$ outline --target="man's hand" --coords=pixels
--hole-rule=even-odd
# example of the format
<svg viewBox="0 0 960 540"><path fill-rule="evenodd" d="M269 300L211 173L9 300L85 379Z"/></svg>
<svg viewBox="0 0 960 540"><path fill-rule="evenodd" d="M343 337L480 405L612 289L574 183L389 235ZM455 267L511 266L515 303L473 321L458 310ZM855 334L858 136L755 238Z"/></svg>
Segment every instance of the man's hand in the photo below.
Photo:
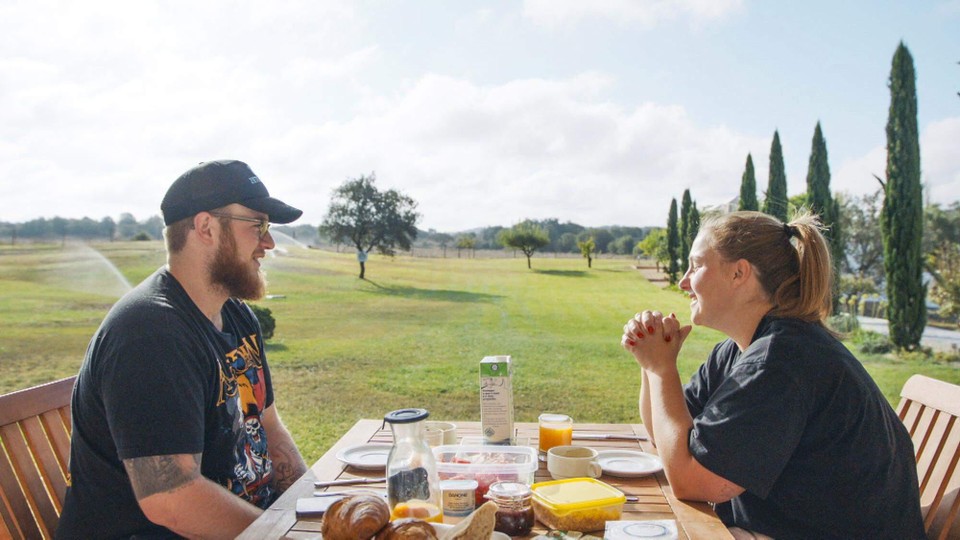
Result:
<svg viewBox="0 0 960 540"><path fill-rule="evenodd" d="M274 403L265 409L261 419L262 424L267 434L268 452L273 463L274 473L272 484L281 493L287 489L307 471L307 467L291 435L282 422Z"/></svg>

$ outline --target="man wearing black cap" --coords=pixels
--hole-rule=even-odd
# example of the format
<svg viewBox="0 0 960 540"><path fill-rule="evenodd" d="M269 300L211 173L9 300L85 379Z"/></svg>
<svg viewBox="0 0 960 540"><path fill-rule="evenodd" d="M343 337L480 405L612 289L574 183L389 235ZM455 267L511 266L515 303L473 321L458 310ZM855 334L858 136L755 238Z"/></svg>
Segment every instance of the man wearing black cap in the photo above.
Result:
<svg viewBox="0 0 960 540"><path fill-rule="evenodd" d="M303 213L272 197L247 165L238 161L204 162L181 175L168 190L161 204L166 230L167 263L115 304L90 342L72 397L71 477L57 534L57 538L94 538L235 537L307 468L277 411L259 323L244 301L262 298L266 286L259 262L275 245L268 229L270 223L290 223Z"/></svg>

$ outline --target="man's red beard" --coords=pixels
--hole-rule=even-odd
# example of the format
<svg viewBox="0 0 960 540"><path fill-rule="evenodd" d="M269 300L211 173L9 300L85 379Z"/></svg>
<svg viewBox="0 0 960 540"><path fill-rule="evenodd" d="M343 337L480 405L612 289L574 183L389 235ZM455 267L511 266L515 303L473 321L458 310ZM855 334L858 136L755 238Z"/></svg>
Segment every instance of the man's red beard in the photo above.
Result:
<svg viewBox="0 0 960 540"><path fill-rule="evenodd" d="M258 300L264 296L267 284L264 274L258 269L251 271L252 265L252 259L243 261L237 252L237 244L229 227L223 226L220 233L220 244L210 267L210 272L212 284L223 288L229 296L247 300Z"/></svg>

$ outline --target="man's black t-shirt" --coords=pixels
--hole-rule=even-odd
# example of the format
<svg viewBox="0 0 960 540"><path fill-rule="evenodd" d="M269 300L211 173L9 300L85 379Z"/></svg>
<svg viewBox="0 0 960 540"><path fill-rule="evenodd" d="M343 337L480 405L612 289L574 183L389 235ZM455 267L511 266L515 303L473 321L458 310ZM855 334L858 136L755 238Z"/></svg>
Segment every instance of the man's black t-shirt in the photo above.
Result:
<svg viewBox="0 0 960 540"><path fill-rule="evenodd" d="M750 346L742 353L731 339L720 343L685 388L686 402L695 422L688 439L691 453L704 467L746 489L745 493L715 507L724 523L783 539L837 539L924 539L913 447L908 432L862 365L840 342L819 326L793 319L766 317L760 322Z"/></svg>
<svg viewBox="0 0 960 540"><path fill-rule="evenodd" d="M72 399L71 481L56 537L62 538L166 537L171 532L148 521L136 500L121 460L139 457L174 454L202 454L201 474L250 502L265 508L275 497L265 431L260 422L262 412L274 402L258 321L247 306L232 298L222 307L223 330L219 332L167 270L161 268L114 305L89 344Z"/></svg>

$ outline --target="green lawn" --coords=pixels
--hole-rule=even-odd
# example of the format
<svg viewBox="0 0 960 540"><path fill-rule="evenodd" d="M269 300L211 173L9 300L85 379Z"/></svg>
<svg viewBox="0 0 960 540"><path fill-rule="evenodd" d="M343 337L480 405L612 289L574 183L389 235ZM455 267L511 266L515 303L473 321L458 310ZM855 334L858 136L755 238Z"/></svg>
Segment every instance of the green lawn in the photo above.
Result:
<svg viewBox="0 0 960 540"><path fill-rule="evenodd" d="M639 422L636 404L640 372L632 358L619 347L622 324L637 311L650 308L676 312L683 322L688 316L687 300L680 294L652 286L624 259L597 259L589 270L584 259L535 257L530 271L523 257L487 259L452 259L372 256L367 265L367 281L357 280L358 267L354 255L290 247L287 254L268 259L269 294L283 296L259 302L272 310L277 322L276 335L267 345L280 410L309 463L315 460L360 417L379 418L392 409L414 406L429 408L432 418L479 420L478 362L484 355L511 354L515 364L515 407L518 421L532 421L543 411L566 411L577 421L608 422ZM106 264L83 263L91 254L58 246L0 246L0 320L6 330L0 344L0 393L76 373L88 340L116 297L116 278L109 276ZM908 376L917 372L960 384L960 370L942 364L859 355L891 403ZM135 284L165 261L160 242L125 242L93 245ZM690 376L722 335L697 327L688 340L679 363L684 379Z"/></svg>

